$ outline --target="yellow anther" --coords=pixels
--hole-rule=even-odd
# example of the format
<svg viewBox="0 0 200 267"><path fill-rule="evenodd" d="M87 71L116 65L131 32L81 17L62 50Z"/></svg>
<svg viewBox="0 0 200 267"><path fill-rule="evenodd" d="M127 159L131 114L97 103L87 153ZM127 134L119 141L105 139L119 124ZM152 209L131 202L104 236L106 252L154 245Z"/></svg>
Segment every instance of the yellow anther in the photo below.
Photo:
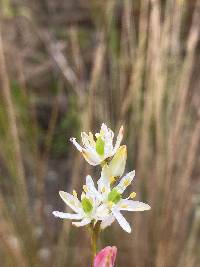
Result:
<svg viewBox="0 0 200 267"><path fill-rule="evenodd" d="M115 182L116 180L117 179L113 176L111 176L110 175L109 180L111 184Z"/></svg>
<svg viewBox="0 0 200 267"><path fill-rule="evenodd" d="M132 192L129 197L129 198L133 198L132 199L136 197L136 192Z"/></svg>
<svg viewBox="0 0 200 267"><path fill-rule="evenodd" d="M124 186L126 187L130 185L130 180L126 179L124 182Z"/></svg>
<svg viewBox="0 0 200 267"><path fill-rule="evenodd" d="M83 189L87 194L88 190L88 187L85 185L83 185Z"/></svg>
<svg viewBox="0 0 200 267"><path fill-rule="evenodd" d="M77 197L77 193L74 189L73 191L73 196L76 197Z"/></svg>
<svg viewBox="0 0 200 267"><path fill-rule="evenodd" d="M101 190L102 193L105 193L106 189L104 186Z"/></svg>
<svg viewBox="0 0 200 267"><path fill-rule="evenodd" d="M120 207L125 209L129 207L126 205L120 205L122 206Z"/></svg>

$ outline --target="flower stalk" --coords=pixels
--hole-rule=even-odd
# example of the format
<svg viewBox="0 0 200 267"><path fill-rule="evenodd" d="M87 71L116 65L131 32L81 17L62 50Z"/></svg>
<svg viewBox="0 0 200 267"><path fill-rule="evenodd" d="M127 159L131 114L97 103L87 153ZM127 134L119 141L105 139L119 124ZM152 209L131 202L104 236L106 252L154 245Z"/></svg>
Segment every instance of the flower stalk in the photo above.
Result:
<svg viewBox="0 0 200 267"><path fill-rule="evenodd" d="M93 221L90 225L91 235L91 247L92 251L91 256L92 254L91 259L92 264L91 267L95 266L94 265L94 261L97 251L97 245L100 229L100 224L99 222L94 225Z"/></svg>

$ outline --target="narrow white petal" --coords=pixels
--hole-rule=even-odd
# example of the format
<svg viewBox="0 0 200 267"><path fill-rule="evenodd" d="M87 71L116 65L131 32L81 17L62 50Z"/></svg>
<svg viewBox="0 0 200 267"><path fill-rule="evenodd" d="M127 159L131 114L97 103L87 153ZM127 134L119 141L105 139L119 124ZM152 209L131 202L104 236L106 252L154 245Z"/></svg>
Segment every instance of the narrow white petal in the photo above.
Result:
<svg viewBox="0 0 200 267"><path fill-rule="evenodd" d="M92 220L88 218L84 218L82 221L78 222L73 222L71 223L77 227L85 226L86 225L90 223L91 221Z"/></svg>
<svg viewBox="0 0 200 267"><path fill-rule="evenodd" d="M87 149L92 147L90 143L90 138L85 132L81 132L81 134L82 142L85 148Z"/></svg>
<svg viewBox="0 0 200 267"><path fill-rule="evenodd" d="M82 153L84 158L85 158L85 159L90 165L95 166L101 163L102 161L102 160L98 155L98 154L91 149L85 150L87 149L83 149Z"/></svg>
<svg viewBox="0 0 200 267"><path fill-rule="evenodd" d="M120 181L118 185L115 187L119 193L123 193L125 190L131 183L135 175L135 171L130 171L132 172L127 173Z"/></svg>
<svg viewBox="0 0 200 267"><path fill-rule="evenodd" d="M91 146L94 147L96 146L96 142L95 142L93 133L91 132L89 132L89 141Z"/></svg>
<svg viewBox="0 0 200 267"><path fill-rule="evenodd" d="M120 225L123 229L124 230L129 233L131 233L131 229L130 225L124 217L118 210L114 209L113 208L112 212L114 216Z"/></svg>
<svg viewBox="0 0 200 267"><path fill-rule="evenodd" d="M114 135L113 131L108 127L107 126L105 123L102 123L101 128L101 134L102 132L104 136L107 136L111 138L109 139L113 139Z"/></svg>
<svg viewBox="0 0 200 267"><path fill-rule="evenodd" d="M109 128L103 123L101 127L101 133L103 133L105 143L104 150L104 156L105 158L110 157L111 154L113 149L113 142L114 134L110 128Z"/></svg>
<svg viewBox="0 0 200 267"><path fill-rule="evenodd" d="M106 132L107 132L108 128L106 124L104 123L102 123L101 127L101 131Z"/></svg>
<svg viewBox="0 0 200 267"><path fill-rule="evenodd" d="M113 150L112 155L114 155L119 147L120 147L121 142L123 138L123 133L124 131L123 126L121 126L119 131L115 145Z"/></svg>
<svg viewBox="0 0 200 267"><path fill-rule="evenodd" d="M72 210L76 212L80 211L81 204L79 200L77 199L78 198L68 193L63 191L59 191L59 194L62 199Z"/></svg>
<svg viewBox="0 0 200 267"><path fill-rule="evenodd" d="M121 200L119 204L118 205L118 206L120 210L133 211L143 211L151 209L151 207L149 205L142 202L130 200L126 200L125 199Z"/></svg>
<svg viewBox="0 0 200 267"><path fill-rule="evenodd" d="M79 151L82 152L83 148L80 146L76 140L76 138L72 138L74 137L70 138L70 140Z"/></svg>
<svg viewBox="0 0 200 267"><path fill-rule="evenodd" d="M95 192L97 191L95 187L94 182L91 176L89 175L87 175L86 178L86 185L88 188L89 189L92 191L96 191Z"/></svg>
<svg viewBox="0 0 200 267"><path fill-rule="evenodd" d="M98 190L100 193L104 193L108 194L110 192L110 188L109 173L109 169L107 165L105 164L103 168L102 167L101 175L100 179L97 182L98 186Z"/></svg>
<svg viewBox="0 0 200 267"><path fill-rule="evenodd" d="M95 187L92 177L89 175L87 175L86 178L86 185L88 189L88 192L85 194L89 195L93 196L91 197L94 198L101 199L101 195L97 190Z"/></svg>
<svg viewBox="0 0 200 267"><path fill-rule="evenodd" d="M53 215L56 217L58 217L64 219L71 219L78 220L82 219L82 215L80 214L73 214L56 211L53 211Z"/></svg>
<svg viewBox="0 0 200 267"><path fill-rule="evenodd" d="M115 221L115 218L112 214L108 216L103 220L102 221L100 226L102 230L103 229L104 229L109 226Z"/></svg>

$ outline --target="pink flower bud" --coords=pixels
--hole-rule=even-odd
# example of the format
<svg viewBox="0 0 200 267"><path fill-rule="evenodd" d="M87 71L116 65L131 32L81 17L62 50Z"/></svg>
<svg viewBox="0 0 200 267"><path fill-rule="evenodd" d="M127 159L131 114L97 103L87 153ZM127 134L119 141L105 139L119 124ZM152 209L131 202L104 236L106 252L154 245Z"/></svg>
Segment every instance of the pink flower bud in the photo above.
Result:
<svg viewBox="0 0 200 267"><path fill-rule="evenodd" d="M94 267L114 267L114 265L116 257L117 251L117 247L113 246L114 247L108 246L107 246L98 253L95 258L94 263Z"/></svg>

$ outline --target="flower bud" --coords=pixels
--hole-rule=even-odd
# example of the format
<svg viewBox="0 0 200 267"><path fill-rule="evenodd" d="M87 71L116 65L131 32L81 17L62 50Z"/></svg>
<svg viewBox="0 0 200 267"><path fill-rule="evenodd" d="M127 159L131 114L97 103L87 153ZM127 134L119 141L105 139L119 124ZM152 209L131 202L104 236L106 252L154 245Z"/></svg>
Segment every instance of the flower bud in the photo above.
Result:
<svg viewBox="0 0 200 267"><path fill-rule="evenodd" d="M113 176L116 177L121 177L124 172L127 156L127 149L125 145L121 146L120 146L113 158L108 165L108 169L107 169L109 177Z"/></svg>
<svg viewBox="0 0 200 267"><path fill-rule="evenodd" d="M114 245L113 247L107 246L98 253L95 258L94 263L94 267L114 267L114 265L116 257L117 251L117 249Z"/></svg>

